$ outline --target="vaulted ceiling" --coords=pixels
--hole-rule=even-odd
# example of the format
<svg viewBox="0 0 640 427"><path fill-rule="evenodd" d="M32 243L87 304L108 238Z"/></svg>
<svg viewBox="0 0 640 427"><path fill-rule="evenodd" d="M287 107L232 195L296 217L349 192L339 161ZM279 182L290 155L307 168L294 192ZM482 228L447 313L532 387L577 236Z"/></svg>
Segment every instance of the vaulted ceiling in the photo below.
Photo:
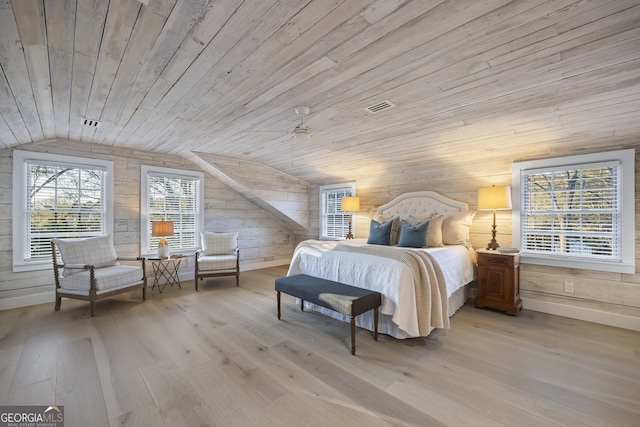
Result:
<svg viewBox="0 0 640 427"><path fill-rule="evenodd" d="M513 153L514 159L526 152L544 153L544 147L583 144L611 144L640 136L640 2L636 0L176 0L0 0L0 147L13 148L34 141L63 138L187 156L200 153L257 162L313 183L397 168L427 167L431 164L465 165L470 159L487 158L496 150ZM301 122L294 109L298 104L311 107L305 120L312 132L311 140L293 139L292 129ZM364 108L389 100L393 106L373 114Z"/></svg>

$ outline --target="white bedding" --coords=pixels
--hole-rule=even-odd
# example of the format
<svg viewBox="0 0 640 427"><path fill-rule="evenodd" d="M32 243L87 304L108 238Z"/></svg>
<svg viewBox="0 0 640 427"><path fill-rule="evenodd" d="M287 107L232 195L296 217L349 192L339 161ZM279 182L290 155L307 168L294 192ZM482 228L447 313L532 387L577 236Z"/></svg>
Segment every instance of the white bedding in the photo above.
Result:
<svg viewBox="0 0 640 427"><path fill-rule="evenodd" d="M332 250L338 245L373 246L357 240L336 242L318 241L306 242L295 250L287 275L306 274L377 291L383 294L378 331L399 338L405 338L423 336L420 332L418 322L418 308L416 304L416 292L413 273L408 265L398 260L354 252ZM446 287L447 298L470 282L475 278L473 251L462 245L452 245L443 247L420 249L397 248L400 250L427 251L442 270L443 282L440 286ZM369 312L356 317L356 325L373 331L373 314ZM305 304L308 307L340 320L349 321L348 317L321 307Z"/></svg>

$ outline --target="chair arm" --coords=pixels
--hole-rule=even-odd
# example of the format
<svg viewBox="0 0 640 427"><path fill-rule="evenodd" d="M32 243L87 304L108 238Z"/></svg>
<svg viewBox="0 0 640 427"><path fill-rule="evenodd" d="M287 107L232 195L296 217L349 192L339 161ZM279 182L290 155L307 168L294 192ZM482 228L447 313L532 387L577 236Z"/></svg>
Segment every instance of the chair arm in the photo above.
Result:
<svg viewBox="0 0 640 427"><path fill-rule="evenodd" d="M58 267L70 269L88 269L95 268L95 266L94 265L82 264L58 264Z"/></svg>
<svg viewBox="0 0 640 427"><path fill-rule="evenodd" d="M141 261L143 258L144 257L136 256L118 256L117 259L119 261Z"/></svg>

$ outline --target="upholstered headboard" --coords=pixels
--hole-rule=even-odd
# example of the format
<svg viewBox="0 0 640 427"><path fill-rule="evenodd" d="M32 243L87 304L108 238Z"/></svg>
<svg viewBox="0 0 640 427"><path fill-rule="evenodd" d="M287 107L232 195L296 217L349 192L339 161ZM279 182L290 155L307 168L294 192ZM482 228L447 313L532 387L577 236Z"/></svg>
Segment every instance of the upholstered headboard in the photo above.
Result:
<svg viewBox="0 0 640 427"><path fill-rule="evenodd" d="M400 195L388 203L381 206L377 209L376 215L387 218L396 216L400 217L413 214L417 215L434 214L439 214L444 215L468 211L468 205L467 203L451 199L433 191L421 191L417 192L411 192Z"/></svg>

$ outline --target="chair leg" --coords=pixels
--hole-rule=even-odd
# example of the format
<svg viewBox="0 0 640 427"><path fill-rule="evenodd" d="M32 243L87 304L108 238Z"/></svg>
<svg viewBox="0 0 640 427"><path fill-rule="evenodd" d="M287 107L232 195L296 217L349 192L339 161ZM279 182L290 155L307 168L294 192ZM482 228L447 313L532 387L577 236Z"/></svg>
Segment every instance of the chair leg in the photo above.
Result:
<svg viewBox="0 0 640 427"><path fill-rule="evenodd" d="M146 283L142 288L142 293L143 301L146 300Z"/></svg>
<svg viewBox="0 0 640 427"><path fill-rule="evenodd" d="M90 301L90 313L91 317L95 317L95 301L91 300L93 301Z"/></svg>
<svg viewBox="0 0 640 427"><path fill-rule="evenodd" d="M62 297L56 296L55 309L55 311L60 311L61 303L61 298Z"/></svg>

